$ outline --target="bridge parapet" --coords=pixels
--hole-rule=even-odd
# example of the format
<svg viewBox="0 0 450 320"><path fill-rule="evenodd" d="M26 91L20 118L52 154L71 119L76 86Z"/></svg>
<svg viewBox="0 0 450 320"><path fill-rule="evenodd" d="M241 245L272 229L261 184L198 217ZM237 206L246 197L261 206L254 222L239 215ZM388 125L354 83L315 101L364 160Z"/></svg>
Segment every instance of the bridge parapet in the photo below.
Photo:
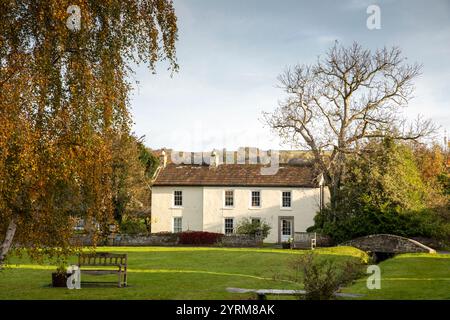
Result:
<svg viewBox="0 0 450 320"><path fill-rule="evenodd" d="M372 235L361 237L342 243L341 245L352 246L364 251L372 252L389 253L395 254L404 253L436 253L435 250L417 241L408 238L395 235L387 234L376 234Z"/></svg>

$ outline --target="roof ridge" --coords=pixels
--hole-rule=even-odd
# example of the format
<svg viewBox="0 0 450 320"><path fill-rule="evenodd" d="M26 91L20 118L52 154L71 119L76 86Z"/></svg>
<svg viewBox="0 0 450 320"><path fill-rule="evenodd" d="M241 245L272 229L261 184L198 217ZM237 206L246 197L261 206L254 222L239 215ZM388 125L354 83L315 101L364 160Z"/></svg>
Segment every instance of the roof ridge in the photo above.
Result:
<svg viewBox="0 0 450 320"><path fill-rule="evenodd" d="M237 164L222 164L212 170L208 165L192 164L169 164L160 170L154 182L154 185L176 185L209 186L213 185L222 186L235 186L239 185L254 186L290 186L317 187L317 172L313 166L309 165L297 165L283 164L277 169L273 175L264 175L259 169L270 165L258 164Z"/></svg>

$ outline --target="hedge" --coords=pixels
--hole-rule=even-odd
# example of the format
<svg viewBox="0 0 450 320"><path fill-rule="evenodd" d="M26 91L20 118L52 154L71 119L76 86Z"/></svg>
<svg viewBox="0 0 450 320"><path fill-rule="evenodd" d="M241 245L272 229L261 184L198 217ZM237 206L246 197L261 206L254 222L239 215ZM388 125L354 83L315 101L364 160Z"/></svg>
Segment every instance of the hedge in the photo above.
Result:
<svg viewBox="0 0 450 320"><path fill-rule="evenodd" d="M179 236L179 242L180 244L203 245L209 245L214 244L220 241L224 235L220 233L216 233L200 231L186 231L178 234Z"/></svg>

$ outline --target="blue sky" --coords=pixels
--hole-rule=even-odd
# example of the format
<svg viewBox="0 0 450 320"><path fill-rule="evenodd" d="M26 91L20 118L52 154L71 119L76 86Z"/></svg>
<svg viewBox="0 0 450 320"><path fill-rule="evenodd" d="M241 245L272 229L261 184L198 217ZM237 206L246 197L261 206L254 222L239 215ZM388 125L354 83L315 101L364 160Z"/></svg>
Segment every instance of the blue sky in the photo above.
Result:
<svg viewBox="0 0 450 320"><path fill-rule="evenodd" d="M287 145L281 145L277 137L261 120L261 112L273 110L284 95L276 86L278 75L289 65L313 63L337 40L346 46L356 41L368 48L374 49L395 45L399 46L409 61L423 64L422 74L416 81L415 97L405 111L409 117L414 118L419 114L433 119L441 128L440 133L442 138L446 127L450 135L450 0L420 1L345 1L241 0L174 0L179 29L179 40L177 44L177 55L181 70L171 77L164 64L160 64L155 75L150 73L144 65L138 67L131 81L139 81L134 90L131 101L134 120L134 132L139 136L146 135L145 144L153 148L167 147L177 150L204 151L219 148L236 149L241 146L251 146L263 149L289 149ZM366 10L370 4L377 4L381 9L381 30L369 30L366 26L367 15Z"/></svg>

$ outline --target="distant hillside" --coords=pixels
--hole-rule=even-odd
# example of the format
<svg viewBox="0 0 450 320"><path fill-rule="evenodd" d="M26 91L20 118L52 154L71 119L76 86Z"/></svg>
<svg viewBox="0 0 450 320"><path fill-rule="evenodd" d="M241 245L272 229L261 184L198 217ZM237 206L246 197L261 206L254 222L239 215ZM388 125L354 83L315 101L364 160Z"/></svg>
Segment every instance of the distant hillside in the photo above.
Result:
<svg viewBox="0 0 450 320"><path fill-rule="evenodd" d="M313 156L311 152L304 150L279 150L280 160L279 160L281 164L285 164L290 162L295 164L295 160L304 161L309 161L313 160ZM261 151L257 148L249 147L242 147L237 151L233 150L219 149L215 149L219 156L222 155L222 160L224 163L228 154L229 159L231 158L230 154L232 153L234 161L237 162L239 154L244 155L247 163L250 154L255 155L259 155ZM183 162L194 163L194 159L201 157L202 152L183 151L188 161ZM171 149L157 149L152 151L157 157L161 157L162 150L165 150L167 157L168 162L171 163L172 159L171 155L174 151ZM203 158L205 163L209 163L209 157L212 151L203 151ZM179 156L181 159L181 150Z"/></svg>

